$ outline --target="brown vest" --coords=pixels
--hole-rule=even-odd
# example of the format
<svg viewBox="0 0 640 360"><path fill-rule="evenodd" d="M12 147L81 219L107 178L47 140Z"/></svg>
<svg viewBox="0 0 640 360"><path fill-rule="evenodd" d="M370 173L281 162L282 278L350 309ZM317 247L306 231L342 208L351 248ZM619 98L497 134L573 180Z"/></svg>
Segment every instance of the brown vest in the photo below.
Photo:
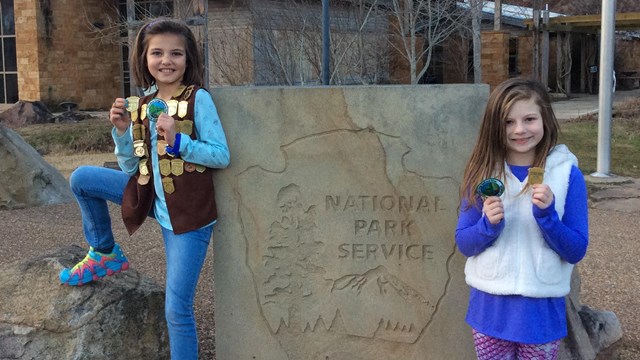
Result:
<svg viewBox="0 0 640 360"><path fill-rule="evenodd" d="M217 216L214 188L211 168L186 162L178 157L174 158L162 151L164 146L158 145L158 156L164 194L173 231L178 234L198 229L213 222ZM121 210L124 223L130 236L138 229L152 211L155 197L152 158L149 152L151 145L149 126L149 120L146 114L146 105L154 96L150 95L140 99L138 108L132 114L133 126L134 146L140 159L138 172L129 181L124 192ZM177 132L183 137L187 136L196 141L194 109L197 87L190 86L179 90L169 103L171 113L176 121ZM162 136L158 136L158 142L165 140Z"/></svg>

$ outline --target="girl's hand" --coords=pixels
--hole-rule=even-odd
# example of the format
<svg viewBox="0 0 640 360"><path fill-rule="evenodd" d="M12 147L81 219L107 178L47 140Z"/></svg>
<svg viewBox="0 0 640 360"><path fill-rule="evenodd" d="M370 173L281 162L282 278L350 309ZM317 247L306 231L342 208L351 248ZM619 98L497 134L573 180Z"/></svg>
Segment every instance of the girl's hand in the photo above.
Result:
<svg viewBox="0 0 640 360"><path fill-rule="evenodd" d="M545 209L549 207L552 203L554 199L554 195L550 187L546 184L535 184L531 186L533 190L532 199L533 204L540 209Z"/></svg>
<svg viewBox="0 0 640 360"><path fill-rule="evenodd" d="M124 134L130 125L130 121L128 113L125 108L125 98L116 98L109 113L109 119L116 129L117 134L120 136Z"/></svg>
<svg viewBox="0 0 640 360"><path fill-rule="evenodd" d="M156 123L156 129L159 135L163 136L169 145L173 147L174 145L176 132L175 121L171 115L170 117L167 113L163 113L158 117L158 121Z"/></svg>
<svg viewBox="0 0 640 360"><path fill-rule="evenodd" d="M485 215L491 224L495 225L499 223L504 217L504 211L502 199L496 196L492 196L486 198L483 203L483 208L482 210Z"/></svg>

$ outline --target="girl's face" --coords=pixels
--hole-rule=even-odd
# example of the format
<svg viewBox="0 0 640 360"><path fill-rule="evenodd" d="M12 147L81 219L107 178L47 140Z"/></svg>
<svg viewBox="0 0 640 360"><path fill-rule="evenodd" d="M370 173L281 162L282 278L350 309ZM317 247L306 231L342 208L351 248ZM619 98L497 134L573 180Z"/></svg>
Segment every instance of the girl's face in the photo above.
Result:
<svg viewBox="0 0 640 360"><path fill-rule="evenodd" d="M536 147L543 137L544 133L543 120L541 115L539 106L535 103L535 98L517 101L512 107L505 121L507 148L507 162L512 165L532 165L535 158L536 151Z"/></svg>
<svg viewBox="0 0 640 360"><path fill-rule="evenodd" d="M155 80L158 88L167 86L180 85L185 74L187 58L185 48L185 42L182 36L170 33L153 35L149 38L146 56L148 70Z"/></svg>

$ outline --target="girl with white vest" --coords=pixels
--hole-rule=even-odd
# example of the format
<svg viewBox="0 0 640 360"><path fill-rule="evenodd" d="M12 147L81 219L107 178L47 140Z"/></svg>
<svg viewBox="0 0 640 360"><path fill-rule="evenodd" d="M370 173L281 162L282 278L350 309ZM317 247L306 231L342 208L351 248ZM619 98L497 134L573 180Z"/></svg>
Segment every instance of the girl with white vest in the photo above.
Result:
<svg viewBox="0 0 640 360"><path fill-rule="evenodd" d="M570 282L573 265L585 257L588 241L587 191L583 176L577 166L577 158L563 145L556 145L559 126L552 109L548 93L540 83L526 79L509 79L498 86L492 93L487 104L474 150L464 172L459 219L456 231L456 242L461 252L468 257L465 269L466 282L471 288L466 321L472 328L478 359L556 359L560 341L567 335L565 296L570 292ZM482 197L476 193L476 186L486 178L495 178L504 182L504 193L499 196ZM530 168L544 168L544 180L540 183L531 183L528 172Z"/></svg>

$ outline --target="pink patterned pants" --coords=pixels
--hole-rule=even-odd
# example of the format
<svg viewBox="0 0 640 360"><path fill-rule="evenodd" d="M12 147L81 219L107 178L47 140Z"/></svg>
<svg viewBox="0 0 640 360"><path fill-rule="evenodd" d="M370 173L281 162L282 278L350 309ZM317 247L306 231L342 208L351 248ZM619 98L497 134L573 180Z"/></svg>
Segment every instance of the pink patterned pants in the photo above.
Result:
<svg viewBox="0 0 640 360"><path fill-rule="evenodd" d="M548 343L540 344L526 344L508 341L496 338L481 333L473 329L473 334L476 352L478 360L555 360L556 358L560 342L560 340L553 341Z"/></svg>

